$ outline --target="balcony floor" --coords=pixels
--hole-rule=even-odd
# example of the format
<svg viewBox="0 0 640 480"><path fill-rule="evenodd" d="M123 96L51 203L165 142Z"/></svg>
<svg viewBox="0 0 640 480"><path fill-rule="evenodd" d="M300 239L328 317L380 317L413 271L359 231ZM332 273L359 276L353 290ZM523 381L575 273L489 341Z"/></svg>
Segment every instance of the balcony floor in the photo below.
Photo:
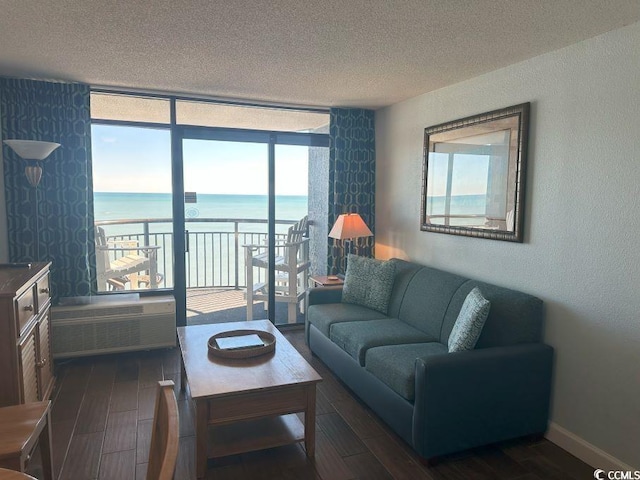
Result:
<svg viewBox="0 0 640 480"><path fill-rule="evenodd" d="M245 321L246 317L245 289L236 289L232 288L193 288L187 290L187 325L191 325ZM276 324L287 324L287 304L276 301ZM253 308L253 319L267 318L262 302L255 302ZM304 314L298 312L297 323L304 323Z"/></svg>

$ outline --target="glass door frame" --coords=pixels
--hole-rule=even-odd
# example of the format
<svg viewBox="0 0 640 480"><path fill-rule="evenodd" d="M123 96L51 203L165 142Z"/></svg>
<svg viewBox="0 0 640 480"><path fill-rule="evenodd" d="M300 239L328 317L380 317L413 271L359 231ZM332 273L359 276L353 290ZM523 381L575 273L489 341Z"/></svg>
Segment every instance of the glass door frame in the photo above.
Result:
<svg viewBox="0 0 640 480"><path fill-rule="evenodd" d="M268 148L268 215L267 221L268 259L269 268L267 278L268 285L275 285L275 261L276 215L275 194L276 190L275 175L276 156L275 151L276 145L289 145L313 147L329 147L329 138L327 134L238 129L215 127L173 125L172 137L172 153L174 256L174 293L176 301L177 319L177 326L186 326L186 292L187 288L186 267L186 240L185 236L186 226L184 192L184 171L183 140L227 141L266 144ZM271 288L268 291L268 302L267 317L275 325L275 289ZM172 107L172 124L175 118L175 107Z"/></svg>
<svg viewBox="0 0 640 480"><path fill-rule="evenodd" d="M144 296L173 294L176 302L177 326L186 326L186 243L184 233L177 234L185 231L184 186L182 143L185 138L212 140L243 141L263 142L269 145L269 176L268 238L275 239L275 145L293 145L313 147L329 147L329 133L309 133L194 126L177 124L177 101L189 101L220 104L243 107L261 107L285 110L329 113L329 109L270 105L247 102L227 101L151 92L93 87L90 92L96 93L164 99L169 101L169 121L146 121L102 119L91 119L92 124L138 127L169 130L171 138L171 157L173 232L173 261L174 287L149 291L139 291ZM268 306L269 320L275 321L274 303L271 296ZM269 251L269 263L274 265L275 245ZM275 276L274 269L270 269L269 281L273 283ZM113 294L104 291L99 294ZM272 240L268 245L274 245Z"/></svg>

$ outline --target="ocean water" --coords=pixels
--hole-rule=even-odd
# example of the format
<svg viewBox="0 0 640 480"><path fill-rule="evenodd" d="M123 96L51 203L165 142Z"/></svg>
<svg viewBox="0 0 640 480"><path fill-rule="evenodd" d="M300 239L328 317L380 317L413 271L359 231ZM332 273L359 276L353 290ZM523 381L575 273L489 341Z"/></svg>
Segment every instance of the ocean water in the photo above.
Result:
<svg viewBox="0 0 640 480"><path fill-rule="evenodd" d="M196 203L185 203L186 228L189 232L189 250L187 257L187 287L234 286L236 281L235 265L238 261L238 284L245 285L244 251L242 244L261 244L266 241L268 197L259 195L230 195L198 194ZM94 213L96 222L134 220L129 224L102 224L108 238L136 238L140 243L144 220L149 220L150 243L161 247L158 253L158 270L164 277L161 287L173 286L172 203L171 194L144 193L114 193L94 192ZM298 221L308 213L307 196L277 196L276 201L276 220ZM238 229L241 233L237 252L234 246L234 235L224 232L234 232L235 222L199 222L198 219L238 219ZM276 233L285 233L291 224L276 224ZM265 223L242 222L242 220L265 220Z"/></svg>
<svg viewBox="0 0 640 480"><path fill-rule="evenodd" d="M94 209L95 221L144 219L165 220L167 222L151 224L151 231L168 231L172 217L172 196L168 193L128 193L94 192ZM268 199L266 195L232 195L198 194L196 203L185 203L185 215L188 229L227 231L233 230L233 223L214 223L196 222L200 218L235 219L267 219ZM276 220L298 221L307 214L308 206L307 196L276 196ZM104 227L108 235L118 235L141 232L141 224L135 225L111 225ZM241 231L266 231L266 224L241 224ZM277 225L277 231L286 231L287 226Z"/></svg>

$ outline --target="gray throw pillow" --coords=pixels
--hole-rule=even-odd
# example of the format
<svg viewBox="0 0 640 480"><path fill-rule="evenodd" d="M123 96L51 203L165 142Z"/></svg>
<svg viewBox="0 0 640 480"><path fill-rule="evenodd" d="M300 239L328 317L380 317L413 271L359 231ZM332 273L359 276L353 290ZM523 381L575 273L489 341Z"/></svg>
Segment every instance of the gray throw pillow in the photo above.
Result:
<svg viewBox="0 0 640 480"><path fill-rule="evenodd" d="M343 287L342 302L356 304L387 314L389 303L394 281L395 265L389 261L383 261L349 254L347 268Z"/></svg>
<svg viewBox="0 0 640 480"><path fill-rule="evenodd" d="M479 288L475 287L467 296L464 302L448 340L448 352L454 352L472 350L478 341L490 309L490 303L482 294Z"/></svg>

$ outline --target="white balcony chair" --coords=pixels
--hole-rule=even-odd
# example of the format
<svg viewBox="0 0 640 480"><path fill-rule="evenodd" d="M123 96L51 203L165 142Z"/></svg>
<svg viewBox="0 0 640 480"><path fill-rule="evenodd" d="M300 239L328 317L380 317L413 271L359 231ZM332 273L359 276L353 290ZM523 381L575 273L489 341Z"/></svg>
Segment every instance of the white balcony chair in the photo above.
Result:
<svg viewBox="0 0 640 480"><path fill-rule="evenodd" d="M160 246L138 246L136 241L119 241L108 243L103 227L96 227L96 267L98 287L99 291L106 291L111 280L114 284L127 283L121 280L128 275L149 271L149 288L157 288L158 283L157 264L157 251ZM111 261L109 252L122 252L123 255Z"/></svg>
<svg viewBox="0 0 640 480"><path fill-rule="evenodd" d="M286 241L276 244L276 255L274 268L276 272L275 293L275 302L286 302L288 306L288 323L296 323L298 304L303 310L305 291L307 286L310 266L308 240L305 236L308 230L308 217L305 217L288 229ZM268 245L261 245L249 244L244 246L245 250L247 317L248 322L253 320L253 301L263 301L265 309L267 308L269 287L267 281L254 283L254 267L265 269L265 277L267 277L268 269Z"/></svg>

